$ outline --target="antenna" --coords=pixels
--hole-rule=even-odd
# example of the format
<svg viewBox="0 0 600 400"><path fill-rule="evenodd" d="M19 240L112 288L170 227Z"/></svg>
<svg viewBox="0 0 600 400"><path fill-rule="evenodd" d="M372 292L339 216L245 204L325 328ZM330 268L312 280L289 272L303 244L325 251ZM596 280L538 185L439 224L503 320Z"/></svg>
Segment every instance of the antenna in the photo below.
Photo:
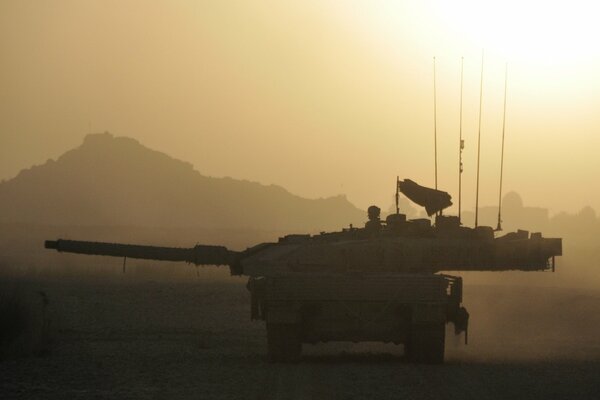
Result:
<svg viewBox="0 0 600 400"><path fill-rule="evenodd" d="M460 106L459 129L459 166L458 189L458 216L459 224L461 221L461 201L462 181L463 165L462 158L462 154L464 147L464 141L462 138L462 127L463 105L463 88L464 66L464 57L461 57L461 77L460 100Z"/></svg>
<svg viewBox="0 0 600 400"><path fill-rule="evenodd" d="M479 226L478 225L478 214L479 192L479 188L480 166L480 148L481 130L482 108L483 79L484 53L482 49L481 66L480 91L479 117L478 133L477 156L477 169L476 194L475 217L475 227Z"/></svg>
<svg viewBox="0 0 600 400"><path fill-rule="evenodd" d="M508 62L506 63L505 68L504 106L503 111L502 141L501 150L500 180L499 187L499 199L497 229L496 227L497 232L502 230L501 224L502 220L501 218L502 198L503 173L504 157L505 130L506 114L507 85Z"/></svg>
<svg viewBox="0 0 600 400"><path fill-rule="evenodd" d="M438 184L437 161L437 112L436 89L436 59L437 58L433 57L433 71L434 101L434 158L435 180L435 189L438 190Z"/></svg>

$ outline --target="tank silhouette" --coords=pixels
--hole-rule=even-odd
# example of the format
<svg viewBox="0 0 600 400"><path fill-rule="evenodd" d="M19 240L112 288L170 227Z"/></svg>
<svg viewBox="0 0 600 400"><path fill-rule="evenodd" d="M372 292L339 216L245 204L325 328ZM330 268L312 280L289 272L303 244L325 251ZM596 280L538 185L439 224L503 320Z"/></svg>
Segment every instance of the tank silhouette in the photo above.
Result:
<svg viewBox="0 0 600 400"><path fill-rule="evenodd" d="M407 179L399 182L396 189L426 209L429 215L437 214L433 226L428 218L409 220L398 211L381 221L379 207L371 206L368 210L368 220L363 228L349 227L337 232L287 235L272 243L261 243L242 251L234 251L222 246L197 245L190 248L177 248L67 240L45 241L45 247L63 252L168 261L182 261L198 265L229 265L232 275L247 275L249 279L247 287L251 294L251 319L266 321L268 354L271 361L295 361L301 356L302 344L332 341L378 341L404 344L406 358L413 362L442 363L444 358L445 325L453 322L456 335L464 332L466 343L469 314L462 305L462 278L440 273L444 271L503 271L510 270L539 271L554 269L555 256L562 255L562 240L520 230L497 237L491 227L462 228L458 217L442 215L442 210L452 204L450 196L445 192L423 187Z"/></svg>

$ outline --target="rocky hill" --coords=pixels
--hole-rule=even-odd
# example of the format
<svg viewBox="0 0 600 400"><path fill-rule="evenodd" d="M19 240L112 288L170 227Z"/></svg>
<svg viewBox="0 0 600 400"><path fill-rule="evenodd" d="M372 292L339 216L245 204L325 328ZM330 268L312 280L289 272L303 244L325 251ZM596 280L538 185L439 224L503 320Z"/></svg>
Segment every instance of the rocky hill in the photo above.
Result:
<svg viewBox="0 0 600 400"><path fill-rule="evenodd" d="M307 231L338 229L351 223L359 224L365 220L365 213L354 206L343 196L320 199L307 199L291 194L282 187L228 178L215 178L203 176L189 163L177 160L163 153L146 148L134 139L114 136L106 133L88 135L81 146L67 152L57 159L22 171L13 179L0 183L0 223L11 223L92 226L200 227L204 228L292 230Z"/></svg>

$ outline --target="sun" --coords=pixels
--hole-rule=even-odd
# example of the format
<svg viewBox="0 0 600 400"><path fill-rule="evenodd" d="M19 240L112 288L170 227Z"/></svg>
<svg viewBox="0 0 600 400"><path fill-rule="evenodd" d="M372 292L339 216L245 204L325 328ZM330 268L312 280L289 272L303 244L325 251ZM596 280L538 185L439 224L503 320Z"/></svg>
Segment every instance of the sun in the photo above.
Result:
<svg viewBox="0 0 600 400"><path fill-rule="evenodd" d="M499 1L483 0L433 0L430 5L441 23L440 29L447 29L473 45L502 56L508 61L539 63L553 65L577 62L589 57L597 57L599 50L596 39L600 36L600 28L596 21L600 7L599 2L576 0L568 1L508 0Z"/></svg>

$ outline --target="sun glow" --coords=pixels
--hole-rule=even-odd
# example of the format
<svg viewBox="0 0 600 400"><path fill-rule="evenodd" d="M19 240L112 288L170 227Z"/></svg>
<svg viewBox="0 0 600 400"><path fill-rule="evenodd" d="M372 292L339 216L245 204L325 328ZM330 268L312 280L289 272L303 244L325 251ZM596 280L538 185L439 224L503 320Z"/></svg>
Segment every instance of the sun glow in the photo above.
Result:
<svg viewBox="0 0 600 400"><path fill-rule="evenodd" d="M600 35L600 29L597 23L598 13L600 6L597 2L576 0L572 1L508 0L501 1L481 0L456 0L452 1L436 0L430 5L446 28L457 33L461 38L479 47L498 54L510 61L541 63L551 65L579 62L583 59L597 56L598 50L597 39Z"/></svg>

